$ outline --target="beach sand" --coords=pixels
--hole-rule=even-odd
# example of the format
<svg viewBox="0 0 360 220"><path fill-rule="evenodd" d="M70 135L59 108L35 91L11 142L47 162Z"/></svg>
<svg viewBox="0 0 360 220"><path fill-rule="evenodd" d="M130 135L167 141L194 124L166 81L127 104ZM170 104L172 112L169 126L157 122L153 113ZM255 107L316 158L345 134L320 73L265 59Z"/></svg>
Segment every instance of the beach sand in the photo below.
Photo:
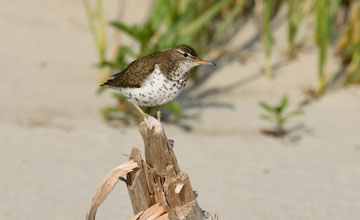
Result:
<svg viewBox="0 0 360 220"><path fill-rule="evenodd" d="M289 121L288 128L294 130L288 137L281 139L265 136L258 131L271 125L259 119L262 109L257 105L260 99L274 104L285 94L289 95L292 109L305 98L303 87L316 85L317 51L313 46L306 47L294 61L282 62L286 39L284 23L276 31L273 61L275 77L271 80L262 75L263 53L261 41L255 42L251 47L240 49L257 35L254 21L250 21L228 44L228 48L238 48L244 55L245 60L220 61L216 69L205 82L194 90L178 98L184 106L185 118L180 121L181 126L171 123L164 123L168 137L175 140L175 151L180 167L189 174L193 189L199 193L198 202L203 209L219 214L220 219L274 220L285 219L299 220L308 219L324 220L347 219L360 219L360 93L360 87L337 88L330 91L323 97L304 107L305 114ZM0 219L15 220L42 219L67 220L84 219L87 208L98 184L110 169L126 161L131 147L144 148L137 126L112 127L104 121L100 113L101 108L114 103L110 90L99 96L95 94L97 87L95 64L97 57L81 1L64 0L48 1L44 0L24 1L2 0L0 11L0 24L2 47L0 51L0 150ZM97 219L131 219L133 213L125 185L120 182L109 197L98 210ZM122 20L132 23L140 22L147 16L146 12L150 1L127 1ZM105 2L106 20L115 19L118 12L116 0ZM339 65L331 54L327 66L328 72L335 72ZM108 39L112 40L112 32L108 31Z"/></svg>

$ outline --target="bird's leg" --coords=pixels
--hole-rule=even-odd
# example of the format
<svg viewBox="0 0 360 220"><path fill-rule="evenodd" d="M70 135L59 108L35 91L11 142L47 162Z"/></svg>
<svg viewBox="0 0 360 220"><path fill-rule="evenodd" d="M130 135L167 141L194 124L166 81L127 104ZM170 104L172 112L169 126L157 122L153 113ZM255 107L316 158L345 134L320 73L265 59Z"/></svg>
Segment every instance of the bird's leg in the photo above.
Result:
<svg viewBox="0 0 360 220"><path fill-rule="evenodd" d="M159 108L157 112L157 118L159 122L161 119L161 106L159 106Z"/></svg>
<svg viewBox="0 0 360 220"><path fill-rule="evenodd" d="M132 103L134 107L138 110L141 115L145 118L145 117L147 114L136 104L131 102L131 105Z"/></svg>

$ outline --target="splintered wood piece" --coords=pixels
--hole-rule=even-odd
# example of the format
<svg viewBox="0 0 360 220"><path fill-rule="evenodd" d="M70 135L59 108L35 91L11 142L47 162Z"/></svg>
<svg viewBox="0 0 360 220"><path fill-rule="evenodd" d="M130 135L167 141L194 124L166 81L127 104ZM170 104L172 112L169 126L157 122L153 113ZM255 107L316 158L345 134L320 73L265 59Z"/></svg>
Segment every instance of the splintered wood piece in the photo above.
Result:
<svg viewBox="0 0 360 220"><path fill-rule="evenodd" d="M129 194L132 203L134 214L138 213L149 208L153 204L155 203L155 199L153 195L154 193L150 191L146 175L146 171L144 168L143 160L141 158L141 154L140 150L136 148L132 148L130 155L130 160L134 160L138 165L141 168L133 172L127 173L127 181L126 181Z"/></svg>
<svg viewBox="0 0 360 220"><path fill-rule="evenodd" d="M140 212L134 216L131 220L169 220L169 214L167 213L165 208L158 203L155 204L146 210L141 212Z"/></svg>
<svg viewBox="0 0 360 220"><path fill-rule="evenodd" d="M167 178L164 183L164 185L167 201L170 207L180 207L190 202L195 201L196 201L195 198L191 185L188 175L186 174L182 171L180 171L176 177L171 178ZM181 189L178 194L177 192L176 194L176 188L179 184L182 185Z"/></svg>
<svg viewBox="0 0 360 220"><path fill-rule="evenodd" d="M98 187L93 197L87 212L86 219L89 220L94 220L97 210L102 203L107 197L113 189L119 180L119 177L131 172L137 168L139 168L139 166L135 161L131 160L130 160L125 163L111 170L105 177Z"/></svg>
<svg viewBox="0 0 360 220"><path fill-rule="evenodd" d="M162 215L167 215L166 210L165 208L158 203L156 203L156 204L152 206L146 210L144 212L140 217L140 220L147 220L156 219Z"/></svg>
<svg viewBox="0 0 360 220"><path fill-rule="evenodd" d="M138 220L140 216L145 212L143 211L140 212L134 216L131 220Z"/></svg>
<svg viewBox="0 0 360 220"><path fill-rule="evenodd" d="M182 183L180 183L176 185L175 189L175 193L178 194L180 193L183 188L184 184Z"/></svg>

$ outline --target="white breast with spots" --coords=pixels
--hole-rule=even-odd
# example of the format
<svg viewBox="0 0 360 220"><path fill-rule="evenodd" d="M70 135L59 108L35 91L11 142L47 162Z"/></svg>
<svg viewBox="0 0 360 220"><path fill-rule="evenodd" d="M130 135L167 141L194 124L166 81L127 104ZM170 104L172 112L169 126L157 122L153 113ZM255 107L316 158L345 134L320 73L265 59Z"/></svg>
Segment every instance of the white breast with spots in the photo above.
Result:
<svg viewBox="0 0 360 220"><path fill-rule="evenodd" d="M141 106L158 106L166 103L172 100L177 97L185 86L186 81L180 84L175 81L168 80L163 74L160 73L160 69L158 65L155 65L154 72L145 79L140 88L118 88L123 95L131 102L135 103Z"/></svg>

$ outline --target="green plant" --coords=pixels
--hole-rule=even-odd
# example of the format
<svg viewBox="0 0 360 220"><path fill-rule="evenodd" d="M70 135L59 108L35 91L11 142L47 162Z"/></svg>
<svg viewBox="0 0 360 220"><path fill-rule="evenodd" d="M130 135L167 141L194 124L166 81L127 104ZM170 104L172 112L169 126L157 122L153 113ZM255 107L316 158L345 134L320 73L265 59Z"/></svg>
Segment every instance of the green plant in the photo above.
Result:
<svg viewBox="0 0 360 220"><path fill-rule="evenodd" d="M346 29L344 33L338 42L336 50L342 59L344 66L346 66L345 71L345 77L344 82L349 84L360 83L360 1L350 1L350 10L348 22L346 24Z"/></svg>
<svg viewBox="0 0 360 220"><path fill-rule="evenodd" d="M106 58L106 43L105 26L103 12L103 4L102 0L96 0L95 5L96 6L92 6L90 0L83 0L83 2L84 6L91 32L93 38L95 43L99 61L99 63L101 63L105 62ZM98 80L100 84L104 82L106 78L108 78L110 74L109 70L105 68L100 68L100 70L98 74Z"/></svg>
<svg viewBox="0 0 360 220"><path fill-rule="evenodd" d="M300 0L276 1L259 0L255 3L261 7L258 7L263 19L263 35L265 51L265 72L267 76L271 76L271 51L273 46L272 35L271 20L278 13L277 6L282 3L287 4L287 20L288 28L287 32L288 38L288 54L293 55L294 50L296 43L296 37L300 26L303 21L305 16L314 14L315 20L315 28L314 30L315 40L318 50L318 69L317 74L318 76L317 85L314 93L316 97L324 94L329 82L336 79L336 74L332 74L326 73L326 62L328 54L328 49L331 44L330 40L334 36L333 29L337 32L341 31L336 22L339 10L349 11L349 18L344 20L347 27L345 32L337 43L338 53L343 61L345 71L344 78L345 84L356 83L360 83L360 39L360 5L359 1L353 0L346 1L336 0L318 0L314 1L308 0L298 1Z"/></svg>
<svg viewBox="0 0 360 220"><path fill-rule="evenodd" d="M276 105L271 105L263 101L259 101L259 107L260 105L265 112L265 113L260 114L260 118L267 121L271 122L274 126L274 129L272 130L272 134L278 134L276 135L281 136L286 135L287 131L284 126L287 121L292 118L298 115L300 115L304 113L302 109L296 109L289 112L285 112L289 104L289 100L288 96L284 95L281 99L279 103Z"/></svg>
<svg viewBox="0 0 360 220"><path fill-rule="evenodd" d="M219 23L215 29L215 36L211 35L214 28L210 21L220 14L221 9L225 7L232 0L211 1L207 4L204 4L204 1L189 0L185 1L180 5L178 1L170 0L156 0L152 8L149 19L143 25L128 25L120 21L112 21L111 25L121 32L125 33L139 43L140 47L139 51L134 51L126 45L122 45L119 49L118 57L115 62L109 63L104 63L104 65L109 65L113 67L123 68L127 63L126 57L136 58L181 44L188 44L193 47L198 51L203 54L209 51L208 43L216 43L224 32L234 20L235 15L241 11L237 6L230 14L230 18L227 17L223 22Z"/></svg>
<svg viewBox="0 0 360 220"><path fill-rule="evenodd" d="M317 76L317 85L312 94L319 96L323 94L329 86L329 82L340 79L343 85L360 83L360 0L290 0L286 1L280 0L186 0L179 1L175 0L154 0L148 19L143 24L129 25L120 21L111 21L111 26L117 29L117 33L123 33L129 36L139 44L139 51L124 44L116 45L116 52L114 57L107 56L105 28L102 7L103 0L83 0L90 27L96 46L99 59L99 83L106 81L112 69L121 70L131 61L139 57L183 43L194 47L202 56L207 54L212 48L221 46L225 41L226 31L234 27L234 23L243 18L245 14L250 14L255 10L260 18L262 38L264 44L265 64L265 72L267 76L272 77L271 57L274 44L272 21L279 13L281 6L287 6L287 27L288 53L292 54L297 45L297 36L302 23L307 18L311 21L314 17L314 28L312 34L315 40L318 51ZM345 71L341 76L326 70L326 62L330 47L336 44L337 53ZM110 107L111 111L103 111L105 116L117 111L122 111L131 114L132 108L127 104L126 100L115 95L117 102L115 106ZM181 114L181 107L177 104L170 103L167 107L178 118ZM154 108L145 108L148 113L154 112ZM92 8L90 1L95 3Z"/></svg>
<svg viewBox="0 0 360 220"><path fill-rule="evenodd" d="M140 48L136 50L126 45L119 45L117 56L114 61L104 60L100 62L100 67L107 67L121 70L127 65L129 61L146 55L182 44L187 44L195 48L201 54L205 54L211 49L210 46L215 45L220 41L226 30L233 23L243 7L243 0L222 0L218 1L214 0L185 0L181 2L173 0L156 0L151 9L150 16L143 24L137 25L129 25L119 21L111 21L110 24L120 32L129 36L139 44ZM111 107L103 109L103 114L107 117L117 111L128 113L129 105L126 100L120 95L115 96L118 103L115 107ZM181 108L179 104L175 102L171 102L163 106L171 111L176 118L180 118L182 114ZM222 9L238 1L241 3L236 5L229 13L223 14ZM155 112L153 107L142 109L148 114ZM214 20L221 21L215 23Z"/></svg>
<svg viewBox="0 0 360 220"><path fill-rule="evenodd" d="M272 73L271 56L272 47L273 41L272 37L271 24L272 14L274 6L274 1L270 0L265 0L264 3L264 15L263 19L264 23L264 31L263 29L264 34L263 39L264 37L265 51L266 62L265 67L265 72L268 77L272 77Z"/></svg>
<svg viewBox="0 0 360 220"><path fill-rule="evenodd" d="M326 87L328 83L328 78L325 73L325 67L327 56L327 52L330 42L331 32L334 22L339 3L339 0L317 0L315 3L315 12L316 16L315 35L319 53L318 62L318 78L317 95L322 95L325 91Z"/></svg>
<svg viewBox="0 0 360 220"><path fill-rule="evenodd" d="M288 46L288 53L290 56L294 54L295 45L296 45L295 39L298 32L300 26L303 21L309 7L310 0L297 1L299 0L288 0L287 21Z"/></svg>
<svg viewBox="0 0 360 220"><path fill-rule="evenodd" d="M283 2L282 0L256 0L255 3L256 9L258 16L260 19L263 43L264 43L265 55L265 74L268 78L272 78L272 66L271 57L273 44L272 27L272 19L274 18Z"/></svg>

